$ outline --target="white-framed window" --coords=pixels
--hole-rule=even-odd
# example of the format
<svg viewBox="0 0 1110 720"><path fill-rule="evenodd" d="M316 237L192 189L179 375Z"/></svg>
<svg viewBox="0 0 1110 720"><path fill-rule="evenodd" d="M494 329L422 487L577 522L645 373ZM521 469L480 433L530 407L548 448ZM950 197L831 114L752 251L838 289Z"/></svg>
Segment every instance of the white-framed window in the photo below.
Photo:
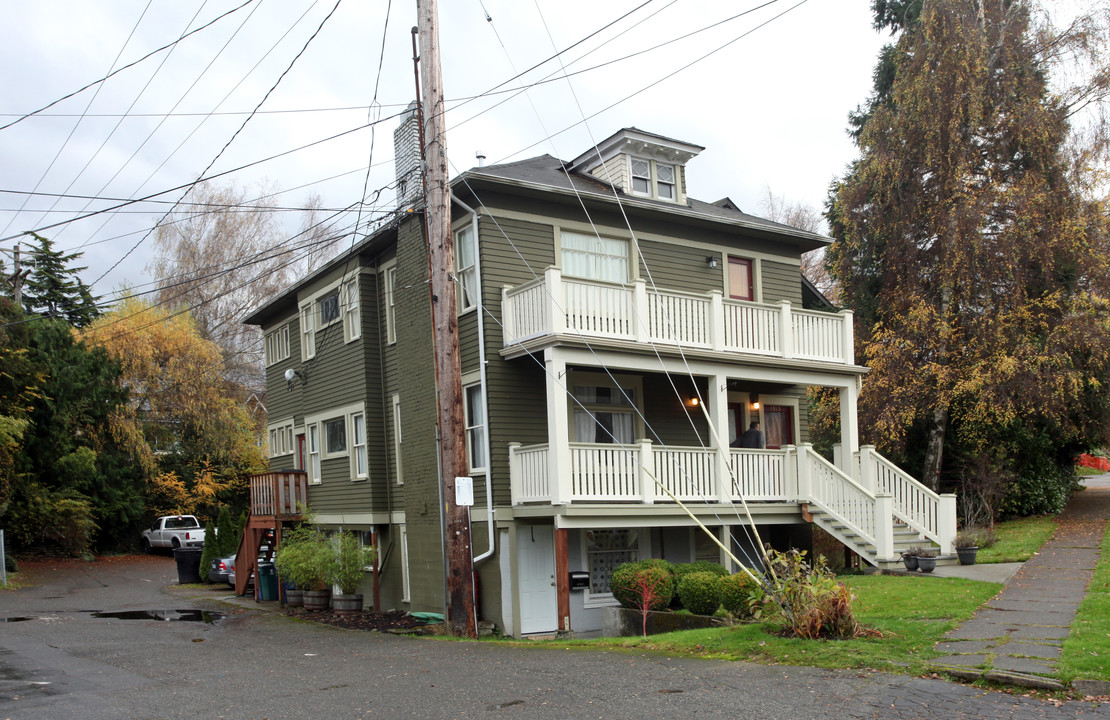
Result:
<svg viewBox="0 0 1110 720"><path fill-rule="evenodd" d="M619 565L639 559L639 538L637 529L591 529L583 532L583 550L590 578L590 583L585 600L603 604L613 602L610 583L613 572Z"/></svg>
<svg viewBox="0 0 1110 720"><path fill-rule="evenodd" d="M355 479L364 479L368 477L368 462L365 413L353 413L351 417L351 446L352 474Z"/></svg>
<svg viewBox="0 0 1110 720"><path fill-rule="evenodd" d="M265 362L267 366L289 358L290 354L290 346L289 325L287 323L265 335Z"/></svg>
<svg viewBox="0 0 1110 720"><path fill-rule="evenodd" d="M404 525L399 526L401 551L402 587L402 602L409 602L411 599L411 587L409 567L409 559L407 527Z"/></svg>
<svg viewBox="0 0 1110 720"><path fill-rule="evenodd" d="M464 408L466 427L467 454L470 472L486 472L488 465L485 445L486 431L486 417L485 406L481 384L477 384L464 387Z"/></svg>
<svg viewBox="0 0 1110 720"><path fill-rule="evenodd" d="M345 416L323 420L324 450L325 457L346 456L348 451L347 438L347 420Z"/></svg>
<svg viewBox="0 0 1110 720"><path fill-rule="evenodd" d="M346 343L358 339L361 335L360 303L358 275L344 282L342 296L343 306L344 336Z"/></svg>
<svg viewBox="0 0 1110 720"><path fill-rule="evenodd" d="M677 187L678 169L676 165L643 158L629 157L629 171L631 180L630 187L631 193L635 195L673 202L677 200Z"/></svg>
<svg viewBox="0 0 1110 720"><path fill-rule="evenodd" d="M321 462L320 429L318 423L306 424L307 430L307 447L308 459L306 469L309 483L318 484L321 482Z"/></svg>
<svg viewBox="0 0 1110 720"><path fill-rule="evenodd" d="M394 466L396 470L396 481L398 485L403 485L402 449L403 439L401 417L401 403L399 394L392 394L393 445Z"/></svg>
<svg viewBox="0 0 1110 720"><path fill-rule="evenodd" d="M273 458L286 455L293 454L295 450L294 435L294 424L292 419L275 423L268 424L269 450L269 457Z"/></svg>
<svg viewBox="0 0 1110 720"><path fill-rule="evenodd" d="M313 358L316 352L315 339L315 316L313 304L310 302L300 305L300 312L301 350L303 360L307 360Z"/></svg>
<svg viewBox="0 0 1110 720"><path fill-rule="evenodd" d="M392 344L396 342L396 280L397 282L396 264L385 268L384 273L386 324L386 336L387 344Z"/></svg>
<svg viewBox="0 0 1110 720"><path fill-rule="evenodd" d="M468 225L455 232L455 248L457 291L457 311L461 313L476 307L477 301L476 243L472 227Z"/></svg>
<svg viewBox="0 0 1110 720"><path fill-rule="evenodd" d="M629 279L629 241L625 239L609 238L573 232L565 231L561 233L562 261L562 271L564 275L616 283L626 283Z"/></svg>

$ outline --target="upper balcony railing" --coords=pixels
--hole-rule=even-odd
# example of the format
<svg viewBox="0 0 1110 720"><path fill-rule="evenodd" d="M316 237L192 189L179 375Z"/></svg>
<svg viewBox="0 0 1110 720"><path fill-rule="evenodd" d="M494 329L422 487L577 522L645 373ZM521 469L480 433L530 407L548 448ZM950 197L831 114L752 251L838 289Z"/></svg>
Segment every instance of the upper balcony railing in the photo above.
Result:
<svg viewBox="0 0 1110 720"><path fill-rule="evenodd" d="M569 334L587 337L676 345L688 348L843 364L854 364L852 311L829 313L795 309L786 301L772 305L726 299L717 289L705 294L649 290L642 279L629 284L563 278L559 269L550 266L541 279L503 290L504 345L508 347L539 336Z"/></svg>
<svg viewBox="0 0 1110 720"><path fill-rule="evenodd" d="M307 474L303 471L289 470L291 471L275 471L250 475L250 494L251 514L255 516L298 516L307 503Z"/></svg>

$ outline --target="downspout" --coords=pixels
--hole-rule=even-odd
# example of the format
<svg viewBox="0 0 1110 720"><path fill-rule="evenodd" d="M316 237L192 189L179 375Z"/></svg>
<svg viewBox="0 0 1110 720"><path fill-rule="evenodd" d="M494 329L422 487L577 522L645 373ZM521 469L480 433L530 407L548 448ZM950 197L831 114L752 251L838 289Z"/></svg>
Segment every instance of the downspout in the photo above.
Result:
<svg viewBox="0 0 1110 720"><path fill-rule="evenodd" d="M487 463L485 478L485 487L487 518L487 551L473 557L472 561L476 564L489 558L494 553L494 519L491 482L492 466L493 465L490 444L491 431L487 397L487 377L486 368L487 364L485 340L483 292L478 227L478 212L452 194L450 199L471 215L471 222L475 251L476 296L478 321L479 365L481 393L486 429L484 436L484 451Z"/></svg>

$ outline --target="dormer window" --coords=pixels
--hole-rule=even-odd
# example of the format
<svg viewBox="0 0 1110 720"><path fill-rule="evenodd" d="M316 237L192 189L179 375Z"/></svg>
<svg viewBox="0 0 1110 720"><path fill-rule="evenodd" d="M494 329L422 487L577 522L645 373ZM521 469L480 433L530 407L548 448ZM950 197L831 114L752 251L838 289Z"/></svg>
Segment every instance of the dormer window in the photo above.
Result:
<svg viewBox="0 0 1110 720"><path fill-rule="evenodd" d="M676 169L674 165L641 158L631 157L630 162L631 188L632 194L674 202L676 198Z"/></svg>

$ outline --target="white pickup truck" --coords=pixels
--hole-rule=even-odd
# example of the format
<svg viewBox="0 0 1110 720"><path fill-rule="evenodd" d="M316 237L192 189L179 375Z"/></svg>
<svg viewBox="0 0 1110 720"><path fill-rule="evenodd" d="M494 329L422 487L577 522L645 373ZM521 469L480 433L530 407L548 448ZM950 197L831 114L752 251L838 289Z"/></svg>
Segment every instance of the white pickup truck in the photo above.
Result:
<svg viewBox="0 0 1110 720"><path fill-rule="evenodd" d="M191 515L160 516L150 528L144 530L142 534L143 549L149 553L155 548L203 547L205 536L205 530L200 524L196 517Z"/></svg>

